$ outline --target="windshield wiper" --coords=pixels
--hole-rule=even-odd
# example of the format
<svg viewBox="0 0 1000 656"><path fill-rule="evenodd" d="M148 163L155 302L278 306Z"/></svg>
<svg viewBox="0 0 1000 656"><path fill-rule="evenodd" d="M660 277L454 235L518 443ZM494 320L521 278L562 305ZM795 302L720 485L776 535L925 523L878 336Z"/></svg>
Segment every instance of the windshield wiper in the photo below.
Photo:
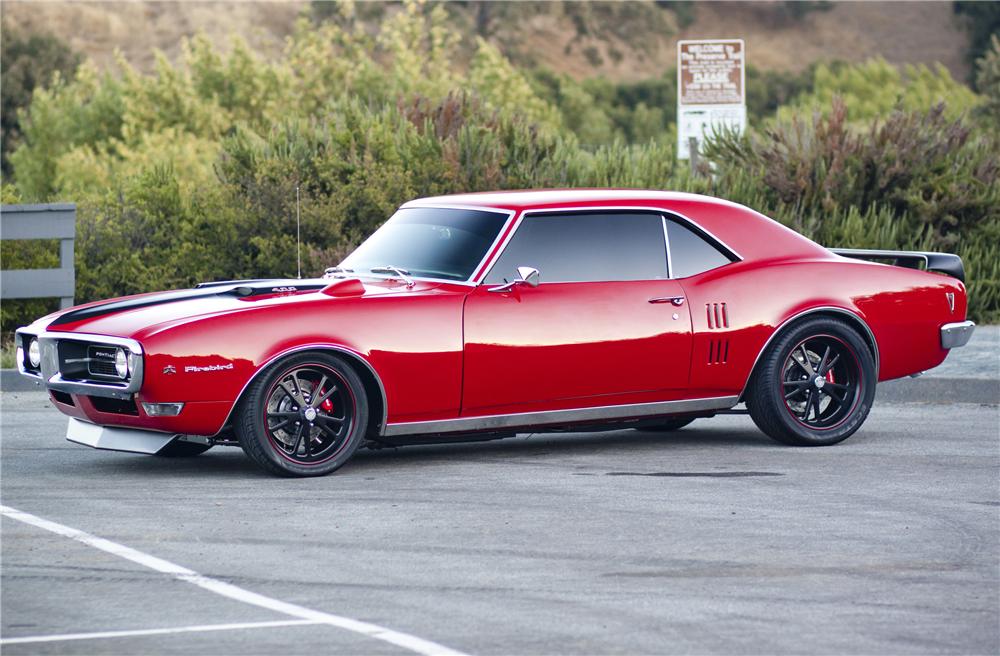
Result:
<svg viewBox="0 0 1000 656"><path fill-rule="evenodd" d="M393 265L386 265L384 266L373 267L369 269L373 273L394 274L399 278L403 280L407 287L412 287L415 285L415 281L409 277L411 273L407 270Z"/></svg>
<svg viewBox="0 0 1000 656"><path fill-rule="evenodd" d="M336 277L341 274L348 273L354 273L354 270L352 269L337 266L326 268L323 275L323 278L331 278Z"/></svg>

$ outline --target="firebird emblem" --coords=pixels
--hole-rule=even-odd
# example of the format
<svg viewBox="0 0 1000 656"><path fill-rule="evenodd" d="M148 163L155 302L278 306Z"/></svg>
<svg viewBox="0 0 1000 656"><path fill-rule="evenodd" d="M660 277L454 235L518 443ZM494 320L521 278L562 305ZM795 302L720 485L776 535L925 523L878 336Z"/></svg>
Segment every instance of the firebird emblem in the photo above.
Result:
<svg viewBox="0 0 1000 656"><path fill-rule="evenodd" d="M955 305L955 294L951 292L946 292L946 298L951 312L954 313Z"/></svg>
<svg viewBox="0 0 1000 656"><path fill-rule="evenodd" d="M217 371L230 370L234 369L234 363L227 363L225 364L219 364L204 366L185 366L184 370L185 373L198 372L213 372Z"/></svg>
<svg viewBox="0 0 1000 656"><path fill-rule="evenodd" d="M172 365L168 365L163 368L163 374L168 375L177 373L176 372L176 368Z"/></svg>

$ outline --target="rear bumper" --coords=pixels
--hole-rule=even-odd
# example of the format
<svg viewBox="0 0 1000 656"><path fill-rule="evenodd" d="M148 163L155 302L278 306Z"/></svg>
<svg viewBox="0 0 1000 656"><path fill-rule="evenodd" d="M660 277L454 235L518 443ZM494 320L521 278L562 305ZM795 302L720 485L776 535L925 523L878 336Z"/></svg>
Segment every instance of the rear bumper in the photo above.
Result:
<svg viewBox="0 0 1000 656"><path fill-rule="evenodd" d="M941 345L943 349L948 349L960 347L966 345L971 337L975 327L975 323L971 321L966 321L962 322L944 324L940 329L941 339Z"/></svg>
<svg viewBox="0 0 1000 656"><path fill-rule="evenodd" d="M68 441L98 449L148 454L152 455L157 453L177 438L178 434L148 431L125 428L117 428L101 426L76 419L70 417L66 437Z"/></svg>

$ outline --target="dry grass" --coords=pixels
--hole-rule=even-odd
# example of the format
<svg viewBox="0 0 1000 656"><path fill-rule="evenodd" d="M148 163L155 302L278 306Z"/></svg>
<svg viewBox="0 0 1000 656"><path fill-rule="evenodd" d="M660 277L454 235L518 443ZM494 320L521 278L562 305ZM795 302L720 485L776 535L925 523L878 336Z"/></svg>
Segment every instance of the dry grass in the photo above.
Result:
<svg viewBox="0 0 1000 656"><path fill-rule="evenodd" d="M743 37L747 40L750 62L761 69L800 70L817 60L860 61L878 54L895 64L941 62L960 80L968 73L962 56L968 40L953 16L950 2L841 2L828 12L813 12L800 21L782 19L777 2L709 2L698 4L696 22L679 34L662 24L628 28L637 33L620 36L611 25L599 35L579 36L570 17L555 4L531 16L498 26L496 39L517 61L532 61L579 78L600 74L614 80L635 80L659 75L675 65L677 38ZM35 2L7 0L0 7L4 20L16 29L53 31L103 67L112 64L116 48L139 69L148 71L153 62L152 48L160 49L172 58L178 55L182 38L201 32L224 48L231 33L241 34L263 56L277 55L307 2L296 0L265 2ZM458 21L463 31L474 22L470 19Z"/></svg>

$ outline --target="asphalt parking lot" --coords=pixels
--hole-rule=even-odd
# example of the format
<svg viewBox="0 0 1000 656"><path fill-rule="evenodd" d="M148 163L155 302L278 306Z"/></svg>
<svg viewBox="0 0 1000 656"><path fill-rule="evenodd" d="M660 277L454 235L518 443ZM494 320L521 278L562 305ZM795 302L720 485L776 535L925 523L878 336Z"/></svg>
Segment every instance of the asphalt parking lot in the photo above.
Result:
<svg viewBox="0 0 1000 656"><path fill-rule="evenodd" d="M997 653L1000 649L1000 411L995 403L896 403L907 395L883 394L862 431L836 448L794 449L772 443L744 416L714 417L669 435L635 432L523 436L499 442L363 452L333 477L289 481L263 475L237 449L219 448L185 461L94 451L64 442L65 421L38 391L2 394L2 644L4 653L432 653L448 649L468 653ZM114 542L107 543L10 518L10 508Z"/></svg>

